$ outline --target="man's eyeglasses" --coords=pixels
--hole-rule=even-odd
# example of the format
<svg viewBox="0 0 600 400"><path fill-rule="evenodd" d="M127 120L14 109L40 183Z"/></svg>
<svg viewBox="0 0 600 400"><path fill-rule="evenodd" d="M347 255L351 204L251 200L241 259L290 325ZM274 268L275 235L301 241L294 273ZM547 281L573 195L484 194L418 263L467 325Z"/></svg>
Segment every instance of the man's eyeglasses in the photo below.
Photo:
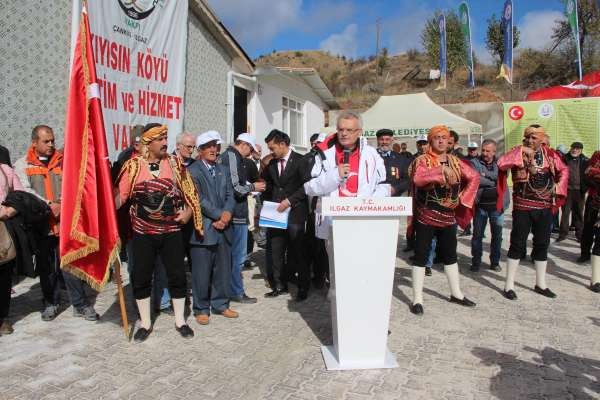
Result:
<svg viewBox="0 0 600 400"><path fill-rule="evenodd" d="M346 132L348 133L352 133L356 132L360 130L359 128L355 129L339 128L337 130L338 133L342 133Z"/></svg>

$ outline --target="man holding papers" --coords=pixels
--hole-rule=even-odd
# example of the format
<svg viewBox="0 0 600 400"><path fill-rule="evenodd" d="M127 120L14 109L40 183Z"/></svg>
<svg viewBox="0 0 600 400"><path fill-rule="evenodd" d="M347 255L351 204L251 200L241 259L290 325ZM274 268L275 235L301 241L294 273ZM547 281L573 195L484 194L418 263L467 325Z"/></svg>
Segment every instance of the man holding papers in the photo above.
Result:
<svg viewBox="0 0 600 400"><path fill-rule="evenodd" d="M269 163L265 174L266 188L264 196L265 202L270 201L278 204L276 211L280 213L289 212L286 229L268 228L268 235L271 241L272 253L272 265L267 272L269 281L272 291L264 296L269 297L276 297L287 292L287 284L297 272L297 284L298 288L297 301L302 301L307 298L310 281L310 275L304 255L304 243L305 223L308 212L307 198L303 187L304 165L304 157L290 148L290 136L278 130L274 130L264 139L274 158Z"/></svg>

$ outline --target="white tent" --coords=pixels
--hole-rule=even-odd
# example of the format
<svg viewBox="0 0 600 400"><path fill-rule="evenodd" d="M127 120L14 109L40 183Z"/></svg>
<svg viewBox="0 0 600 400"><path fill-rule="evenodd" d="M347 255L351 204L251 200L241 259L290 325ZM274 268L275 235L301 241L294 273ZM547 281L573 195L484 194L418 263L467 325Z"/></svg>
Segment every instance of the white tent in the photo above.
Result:
<svg viewBox="0 0 600 400"><path fill-rule="evenodd" d="M395 137L413 138L420 134L426 134L433 125L443 124L447 126L469 141L473 140L479 141L482 134L482 126L476 123L451 113L435 103L424 93L390 96L381 96L373 106L362 114L364 136L374 137L377 130L385 128L393 130Z"/></svg>

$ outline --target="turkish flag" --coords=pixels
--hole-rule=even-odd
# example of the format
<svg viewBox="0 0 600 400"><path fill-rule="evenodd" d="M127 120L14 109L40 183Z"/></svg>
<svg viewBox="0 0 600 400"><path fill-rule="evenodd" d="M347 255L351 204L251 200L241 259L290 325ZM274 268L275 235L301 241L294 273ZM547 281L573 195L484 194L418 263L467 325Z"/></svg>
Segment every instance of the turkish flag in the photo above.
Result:
<svg viewBox="0 0 600 400"><path fill-rule="evenodd" d="M104 125L92 49L88 16L84 8L82 15L73 58L67 107L66 126L65 130L60 225L60 246L61 268L84 280L95 290L100 291L109 278L109 268L119 255L119 241Z"/></svg>

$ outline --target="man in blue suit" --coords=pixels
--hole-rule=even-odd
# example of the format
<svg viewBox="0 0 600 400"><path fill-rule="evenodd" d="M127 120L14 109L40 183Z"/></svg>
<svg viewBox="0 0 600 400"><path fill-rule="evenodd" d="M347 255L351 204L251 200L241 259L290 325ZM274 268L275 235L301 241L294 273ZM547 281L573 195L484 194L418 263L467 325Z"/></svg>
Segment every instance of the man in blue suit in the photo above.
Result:
<svg viewBox="0 0 600 400"><path fill-rule="evenodd" d="M229 293L231 274L231 242L232 238L231 223L232 215L235 204L233 189L226 169L217 162L218 140L214 137L212 132L207 132L198 136L196 143L200 160L187 167L202 199L202 212L204 228L204 237L199 237L194 233L190 241L191 247L193 303L193 311L197 322L202 325L208 325L210 313L222 315L227 318L237 318L239 314L229 308Z"/></svg>

